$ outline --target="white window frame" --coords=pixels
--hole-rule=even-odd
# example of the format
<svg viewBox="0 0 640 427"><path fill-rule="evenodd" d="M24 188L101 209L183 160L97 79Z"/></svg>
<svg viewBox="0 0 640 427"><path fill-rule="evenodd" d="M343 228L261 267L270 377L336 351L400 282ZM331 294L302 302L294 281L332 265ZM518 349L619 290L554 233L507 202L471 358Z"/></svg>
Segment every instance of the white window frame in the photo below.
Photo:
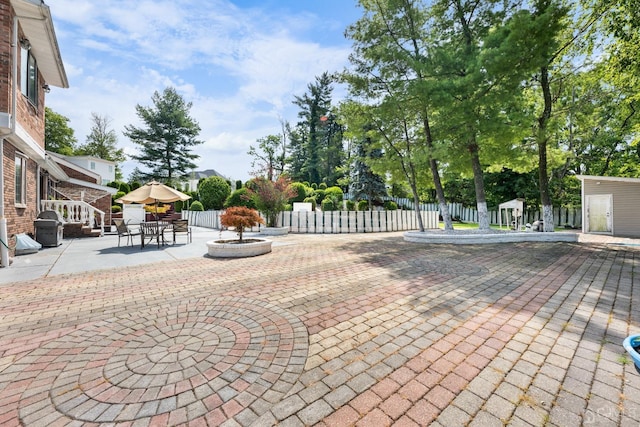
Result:
<svg viewBox="0 0 640 427"><path fill-rule="evenodd" d="M16 153L15 158L15 205L18 207L27 207L27 196L26 192L27 188L27 170L28 158L20 153Z"/></svg>

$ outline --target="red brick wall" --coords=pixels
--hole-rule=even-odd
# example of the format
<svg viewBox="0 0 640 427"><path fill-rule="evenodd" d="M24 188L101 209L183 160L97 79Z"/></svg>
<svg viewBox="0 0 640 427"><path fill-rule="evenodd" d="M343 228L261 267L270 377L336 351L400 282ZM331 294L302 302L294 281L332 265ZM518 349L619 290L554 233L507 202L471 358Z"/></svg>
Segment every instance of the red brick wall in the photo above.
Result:
<svg viewBox="0 0 640 427"><path fill-rule="evenodd" d="M0 112L8 113L10 108L11 80L11 59L12 15L9 0L0 0Z"/></svg>
<svg viewBox="0 0 640 427"><path fill-rule="evenodd" d="M15 234L24 233L33 235L34 230L33 222L37 216L37 164L32 160L28 160L26 173L27 177L26 190L27 203L25 208L15 206L15 160L16 150L14 146L5 140L3 149L4 153L3 175L4 185L4 201L5 217L7 220L7 230L9 238L9 245L12 249L15 244Z"/></svg>

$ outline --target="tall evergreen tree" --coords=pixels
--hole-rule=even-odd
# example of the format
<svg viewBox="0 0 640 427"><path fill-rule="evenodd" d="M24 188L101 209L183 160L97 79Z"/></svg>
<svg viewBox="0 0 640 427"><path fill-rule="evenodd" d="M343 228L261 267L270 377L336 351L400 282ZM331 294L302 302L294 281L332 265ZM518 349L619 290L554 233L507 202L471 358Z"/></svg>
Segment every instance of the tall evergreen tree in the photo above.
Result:
<svg viewBox="0 0 640 427"><path fill-rule="evenodd" d="M299 107L298 117L301 119L299 126L304 127L306 131L307 139L304 143L305 146L306 156L301 172L306 175L309 182L318 184L323 182L324 175L322 165L322 146L320 126L321 126L321 118L326 116L330 110L333 78L326 72L316 78L316 82L308 85L308 92L301 96L295 96L293 103Z"/></svg>
<svg viewBox="0 0 640 427"><path fill-rule="evenodd" d="M177 178L184 175L196 167L194 160L200 157L192 152L192 148L204 142L196 139L201 129L196 121L188 115L192 104L184 101L174 88L168 87L161 94L156 91L152 97L153 107L136 106L137 114L144 123L146 127L125 126L124 134L140 147L140 154L130 156L151 170L143 173L144 179L156 179L170 184Z"/></svg>
<svg viewBox="0 0 640 427"><path fill-rule="evenodd" d="M75 154L82 155L94 156L104 160L116 162L115 175L116 180L122 180L122 175L121 169L118 163L125 161L126 157L123 149L117 147L117 136L114 130L110 129L111 119L106 116L102 116L96 113L92 113L91 117L92 125L90 134L87 136L85 144L79 146Z"/></svg>
<svg viewBox="0 0 640 427"><path fill-rule="evenodd" d="M382 149L378 148L372 147L370 136L367 136L356 145L355 152L355 157L351 173L350 194L356 199L366 198L369 203L369 210L372 210L373 202L387 195L387 191L384 179L379 175L373 172L367 162L370 159L380 159L383 155Z"/></svg>

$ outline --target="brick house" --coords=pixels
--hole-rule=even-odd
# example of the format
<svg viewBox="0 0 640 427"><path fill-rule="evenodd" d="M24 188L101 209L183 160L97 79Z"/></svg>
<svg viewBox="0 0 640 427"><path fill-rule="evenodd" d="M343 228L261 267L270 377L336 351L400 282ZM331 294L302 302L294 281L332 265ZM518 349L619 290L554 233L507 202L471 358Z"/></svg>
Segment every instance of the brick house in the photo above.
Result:
<svg viewBox="0 0 640 427"><path fill-rule="evenodd" d="M69 177L65 172L45 151L44 130L45 94L50 86L68 88L68 82L55 34L49 7L40 0L0 0L0 177L0 254L1 266L8 266L11 249L15 244L15 235L21 233L33 233L35 220L41 208L41 201L49 198L58 182L68 181Z"/></svg>

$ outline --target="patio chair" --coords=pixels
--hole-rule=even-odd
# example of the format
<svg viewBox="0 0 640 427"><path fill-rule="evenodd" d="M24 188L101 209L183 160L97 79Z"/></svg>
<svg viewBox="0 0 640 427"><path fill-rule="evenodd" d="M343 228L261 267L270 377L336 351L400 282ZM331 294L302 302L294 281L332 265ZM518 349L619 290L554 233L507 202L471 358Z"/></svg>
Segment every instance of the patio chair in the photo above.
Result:
<svg viewBox="0 0 640 427"><path fill-rule="evenodd" d="M188 219L177 219L172 222L173 240L174 245L176 241L176 234L181 233L186 233L188 242L191 243L192 239L192 232L191 228L188 224Z"/></svg>
<svg viewBox="0 0 640 427"><path fill-rule="evenodd" d="M118 235L118 247L120 247L120 238L127 236L127 244L133 246L133 240L134 236L139 236L142 234L140 230L135 230L128 227L125 223L123 219L113 219L114 224L115 224Z"/></svg>

